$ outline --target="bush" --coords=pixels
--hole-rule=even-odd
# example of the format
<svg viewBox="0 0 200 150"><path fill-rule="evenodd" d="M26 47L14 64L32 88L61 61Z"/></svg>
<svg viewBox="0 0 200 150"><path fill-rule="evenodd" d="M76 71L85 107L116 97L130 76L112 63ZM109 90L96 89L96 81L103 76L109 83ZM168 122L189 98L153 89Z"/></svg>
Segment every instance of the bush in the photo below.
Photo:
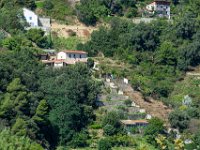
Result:
<svg viewBox="0 0 200 150"><path fill-rule="evenodd" d="M100 124L94 123L96 124L92 124L90 127L90 128L95 129L101 129L102 127L102 125Z"/></svg>
<svg viewBox="0 0 200 150"><path fill-rule="evenodd" d="M169 116L169 120L172 127L177 128L181 131L182 131L188 127L190 119L189 114L188 116L187 112L178 110L174 110L176 111L171 112Z"/></svg>
<svg viewBox="0 0 200 150"><path fill-rule="evenodd" d="M93 68L94 66L94 60L92 58L88 58L87 63L87 64L89 68Z"/></svg>
<svg viewBox="0 0 200 150"><path fill-rule="evenodd" d="M49 43L48 39L45 35L45 32L40 29L39 30L37 29L31 29L27 31L26 35L28 39L37 44L37 46L39 46L41 48L46 48L50 47L51 43Z"/></svg>
<svg viewBox="0 0 200 150"><path fill-rule="evenodd" d="M104 129L104 134L108 136L111 136L117 133L117 129L113 126L108 124L105 126L104 125L103 131Z"/></svg>
<svg viewBox="0 0 200 150"><path fill-rule="evenodd" d="M23 150L21 149L26 150L45 150L40 145L30 140L29 138L25 137L24 137L13 135L9 129L7 129L0 132L0 149L3 150Z"/></svg>
<svg viewBox="0 0 200 150"><path fill-rule="evenodd" d="M112 146L110 141L106 138L107 139L101 139L98 144L98 150L111 150Z"/></svg>
<svg viewBox="0 0 200 150"><path fill-rule="evenodd" d="M133 102L129 99L127 100L125 100L124 103L126 106L130 107L132 103Z"/></svg>
<svg viewBox="0 0 200 150"><path fill-rule="evenodd" d="M70 144L73 148L80 147L84 147L88 146L87 139L88 141L89 137L88 133L84 132L80 132L82 133L78 133L74 135L72 141L71 140Z"/></svg>
<svg viewBox="0 0 200 150"><path fill-rule="evenodd" d="M158 118L153 118L149 121L149 125L145 128L144 133L145 137L146 135L147 142L148 142L155 145L156 141L155 143L155 137L156 139L157 135L163 133L164 130L163 121Z"/></svg>
<svg viewBox="0 0 200 150"><path fill-rule="evenodd" d="M54 5L53 4L50 0L45 0L43 6L44 9L49 10L53 9Z"/></svg>

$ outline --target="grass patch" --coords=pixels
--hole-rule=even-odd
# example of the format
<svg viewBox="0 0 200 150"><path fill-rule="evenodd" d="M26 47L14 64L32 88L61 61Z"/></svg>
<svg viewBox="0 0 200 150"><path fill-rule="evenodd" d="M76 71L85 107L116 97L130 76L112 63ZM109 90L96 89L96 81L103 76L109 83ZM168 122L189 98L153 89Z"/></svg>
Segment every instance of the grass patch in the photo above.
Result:
<svg viewBox="0 0 200 150"><path fill-rule="evenodd" d="M53 9L50 10L46 12L48 16L50 16L55 19L58 20L63 21L67 21L67 16L71 16L74 15L74 11L72 7L70 6L69 2L61 0L54 0L50 1L52 2L54 6Z"/></svg>
<svg viewBox="0 0 200 150"><path fill-rule="evenodd" d="M64 38L62 37L54 37L53 40L53 42L55 49L68 49L75 50L77 48L77 44L81 43L83 40L81 38L75 37Z"/></svg>
<svg viewBox="0 0 200 150"><path fill-rule="evenodd" d="M200 90L200 79L199 79L196 77L186 77L183 81L179 82L176 83L173 91L168 99L172 105L177 106L178 106L182 105L182 101L184 97L184 96L189 95L194 101L198 101L200 98L199 92Z"/></svg>
<svg viewBox="0 0 200 150"><path fill-rule="evenodd" d="M38 8L42 9L44 5L44 1L37 1L35 2L37 7Z"/></svg>

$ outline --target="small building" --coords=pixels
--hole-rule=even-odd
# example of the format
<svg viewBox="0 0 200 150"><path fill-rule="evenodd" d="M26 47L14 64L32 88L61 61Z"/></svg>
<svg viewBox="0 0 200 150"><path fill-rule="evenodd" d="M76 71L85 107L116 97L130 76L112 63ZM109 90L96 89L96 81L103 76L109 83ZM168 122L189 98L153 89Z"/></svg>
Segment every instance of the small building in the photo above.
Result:
<svg viewBox="0 0 200 150"><path fill-rule="evenodd" d="M153 2L146 6L145 10L149 13L152 14L154 14L160 17L168 17L166 18L170 19L170 2L166 0L154 0Z"/></svg>
<svg viewBox="0 0 200 150"><path fill-rule="evenodd" d="M40 60L49 60L50 58L49 54L40 54L39 57Z"/></svg>
<svg viewBox="0 0 200 150"><path fill-rule="evenodd" d="M39 15L37 15L32 11L26 8L23 8L23 14L26 20L26 21L30 26L31 27L38 27L39 26L38 19L39 21L38 16Z"/></svg>
<svg viewBox="0 0 200 150"><path fill-rule="evenodd" d="M125 126L126 128L139 127L143 127L148 125L148 121L146 120L120 120L121 124Z"/></svg>
<svg viewBox="0 0 200 150"><path fill-rule="evenodd" d="M79 61L83 61L87 59L87 53L84 51L79 51L69 50L65 50L67 51L62 51L57 53L57 59L68 60L69 61L73 60L77 61L81 60Z"/></svg>
<svg viewBox="0 0 200 150"><path fill-rule="evenodd" d="M26 8L23 8L23 14L27 23L29 24L29 27L25 28L28 30L33 28L40 29L41 29L47 33L50 31L51 27L51 22L50 18L40 17L32 11Z"/></svg>
<svg viewBox="0 0 200 150"><path fill-rule="evenodd" d="M59 67L63 67L63 66L75 64L79 62L83 63L87 63L87 52L83 51L67 50L65 51L61 51L54 55L55 54L50 55L52 54L47 55L50 57L46 57L42 55L41 58L42 62L48 66ZM50 59L45 59L45 58L49 58Z"/></svg>

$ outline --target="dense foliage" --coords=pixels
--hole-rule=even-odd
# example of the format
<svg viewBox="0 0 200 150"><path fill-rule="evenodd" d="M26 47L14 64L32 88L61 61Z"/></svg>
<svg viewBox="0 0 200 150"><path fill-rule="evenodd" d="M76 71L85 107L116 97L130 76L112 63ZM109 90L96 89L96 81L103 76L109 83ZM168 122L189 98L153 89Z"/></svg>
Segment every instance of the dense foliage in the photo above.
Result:
<svg viewBox="0 0 200 150"><path fill-rule="evenodd" d="M40 150L44 150L40 145L36 143L31 141L29 138L25 137L20 137L13 134L10 130L6 129L2 131L1 130L0 137L1 138L0 145L0 149L3 150L22 150L20 149L27 150L36 150L34 149Z"/></svg>
<svg viewBox="0 0 200 150"><path fill-rule="evenodd" d="M140 8L149 1L119 0L81 0L79 4L74 9L69 1L55 0L36 1L32 0L0 0L0 136L1 140L0 149L15 149L17 145L19 149L55 149L58 145L58 149L73 148L89 146L99 133L88 130L88 125L94 121L96 116L93 112L97 106L95 102L99 91L99 86L98 82L93 80L91 69L95 62L89 58L88 64L79 64L58 69L47 68L38 61L39 48L50 48L54 46L58 48L75 48L73 43L79 43L72 37L70 42L66 42L61 38L57 38L52 46L51 37L46 36L42 30L32 29L28 31L24 30L27 25L24 20L21 10L22 7L27 7L31 9L41 9L42 13L61 21L67 21L67 15L77 15L78 19L87 25L94 25L108 16L111 18L109 24L100 28L92 33L90 41L76 46L82 50L87 50L90 56L96 56L101 52L107 57L113 57L127 63L131 66L129 70L123 69L124 73L119 73L122 77L127 76L130 80L135 90L141 91L147 101L149 96L154 98L159 98L169 105L176 109L169 115L169 121L172 127L179 129L180 132L186 134L191 133L188 137L193 140L190 149L198 148L199 144L200 107L199 102L199 78L186 79L187 87L182 79L186 71L199 65L200 61L199 45L200 32L199 11L200 1L173 0L172 4L173 21L169 21L162 19L158 19L148 24L142 23L138 24L134 24L126 19L120 19L111 16L124 16L128 17L138 16L138 8ZM116 112L106 112L101 119L101 124L93 124L93 129L100 129L103 137L96 141L98 149L111 149L111 147L129 146L136 147L139 145L134 138L130 138L126 133L119 120L125 118ZM153 118L149 123L148 127L144 129L144 138L140 141L144 140L160 149L183 149L184 145L182 139L174 140L176 135L166 133L163 122L157 118ZM112 71L104 73L118 74L114 68ZM131 105L132 101L124 101L127 106ZM185 99L184 95L189 95Z"/></svg>
<svg viewBox="0 0 200 150"><path fill-rule="evenodd" d="M133 0L82 0L79 2L81 3L76 6L77 15L79 20L87 25L94 25L99 21L107 17L112 16L124 16L128 18L139 16L138 6L146 3L146 1L140 0L139 1Z"/></svg>
<svg viewBox="0 0 200 150"><path fill-rule="evenodd" d="M0 68L1 72L0 79L1 90L0 99L0 108L1 128L10 127L13 134L20 136L27 136L33 140L37 141L45 147L53 147L59 143L64 145L68 143L76 137L76 133L79 133L89 123L94 119L93 110L95 106L95 101L98 91L98 85L90 77L89 70L86 65L79 64L75 66L68 67L57 70L47 69L41 64L38 61L34 54L28 49L21 49L16 52L2 51L0 57Z"/></svg>

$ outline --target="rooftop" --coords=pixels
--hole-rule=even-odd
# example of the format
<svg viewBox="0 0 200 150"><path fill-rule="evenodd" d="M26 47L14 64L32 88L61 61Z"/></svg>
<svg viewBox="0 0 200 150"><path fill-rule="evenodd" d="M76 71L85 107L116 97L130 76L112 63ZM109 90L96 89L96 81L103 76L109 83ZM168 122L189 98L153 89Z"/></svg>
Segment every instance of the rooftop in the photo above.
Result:
<svg viewBox="0 0 200 150"><path fill-rule="evenodd" d="M87 54L87 52L78 50L64 50L66 51L61 51L63 52L73 54Z"/></svg>
<svg viewBox="0 0 200 150"><path fill-rule="evenodd" d="M120 122L126 125L129 125L142 124L140 123L144 124L148 124L148 121L146 120L121 120Z"/></svg>
<svg viewBox="0 0 200 150"><path fill-rule="evenodd" d="M170 4L170 1L166 0L154 0L154 2L162 4Z"/></svg>

